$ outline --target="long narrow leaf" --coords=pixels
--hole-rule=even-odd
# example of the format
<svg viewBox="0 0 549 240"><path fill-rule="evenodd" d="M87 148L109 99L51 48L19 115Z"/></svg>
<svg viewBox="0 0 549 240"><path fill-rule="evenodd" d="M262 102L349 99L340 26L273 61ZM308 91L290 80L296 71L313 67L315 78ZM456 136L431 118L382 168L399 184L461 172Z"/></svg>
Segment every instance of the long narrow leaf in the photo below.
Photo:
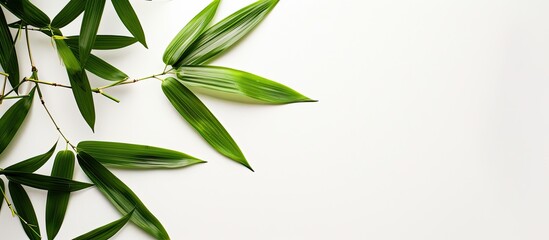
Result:
<svg viewBox="0 0 549 240"><path fill-rule="evenodd" d="M5 150L16 134L25 119L30 108L32 104L34 93L34 88L29 94L29 96L23 98L18 101L8 109L0 119L0 133L3 133L0 137L0 154Z"/></svg>
<svg viewBox="0 0 549 240"><path fill-rule="evenodd" d="M28 159L15 164L6 168L6 170L14 171L29 172L34 172L37 170L47 162L53 154L57 145L57 141L50 149L49 151L45 153Z"/></svg>
<svg viewBox="0 0 549 240"><path fill-rule="evenodd" d="M77 156L79 164L85 173L96 186L115 207L123 214L127 214L135 208L135 211L130 220L146 232L158 239L169 239L167 232L158 220L145 206L132 190L90 155L84 152L79 152Z"/></svg>
<svg viewBox="0 0 549 240"><path fill-rule="evenodd" d="M95 41L98 29L106 0L86 0L84 15L80 31L79 46L80 63L84 66L86 65L86 62L90 54Z"/></svg>
<svg viewBox="0 0 549 240"><path fill-rule="evenodd" d="M32 240L37 240L41 239L39 226L35 212L34 208L27 193L23 187L19 184L10 181L8 184L9 189L11 198L16 211L20 219L21 224L28 238Z"/></svg>
<svg viewBox="0 0 549 240"><path fill-rule="evenodd" d="M164 80L162 84L162 89L168 99L174 107L186 121L198 131L198 132L212 147L225 156L245 166L253 171L253 170L247 161L236 143L222 125L201 101L188 89L176 79L169 77Z"/></svg>
<svg viewBox="0 0 549 240"><path fill-rule="evenodd" d="M206 162L183 153L167 149L149 146L132 144L111 142L91 141L84 141L79 143L77 147L79 151L84 151L103 164L109 166L121 168L143 168L147 169L152 168L179 168Z"/></svg>
<svg viewBox="0 0 549 240"><path fill-rule="evenodd" d="M219 0L215 0L192 19L174 38L167 47L165 51L163 56L163 60L165 64L170 65L174 64L182 58L185 51L200 35L208 25L214 16L220 1Z"/></svg>
<svg viewBox="0 0 549 240"><path fill-rule="evenodd" d="M87 64L85 65L85 69L99 77L111 81L119 81L128 79L128 75L123 72L100 58L90 53ZM78 57L78 53L76 49L71 48L75 56Z"/></svg>
<svg viewBox="0 0 549 240"><path fill-rule="evenodd" d="M240 40L258 25L275 6L278 2L278 0L260 0L236 12L229 16L205 31L185 53L185 58L174 65L176 67L184 65L198 65L206 62L224 52Z"/></svg>
<svg viewBox="0 0 549 240"><path fill-rule="evenodd" d="M118 220L114 221L110 223L93 230L87 233L77 237L72 240L105 240L109 239L121 230L126 224L129 221L133 214L134 210L133 210Z"/></svg>
<svg viewBox="0 0 549 240"><path fill-rule="evenodd" d="M97 35L94 43L91 49L104 50L109 50L123 48L133 44L138 41L136 38L132 37L113 35ZM65 40L69 47L78 49L78 47L80 36L67 36Z"/></svg>
<svg viewBox="0 0 549 240"><path fill-rule="evenodd" d="M147 48L147 46L144 32L141 25L139 20L133 8L128 0L111 0L112 3L120 19L125 26L128 30L141 44Z"/></svg>
<svg viewBox="0 0 549 240"><path fill-rule="evenodd" d="M247 72L223 67L209 66L184 66L178 69L177 76L182 81L191 85L219 91L242 95L267 103L276 104L282 104L300 102L308 102L315 101L284 85L264 78Z"/></svg>
<svg viewBox="0 0 549 240"><path fill-rule="evenodd" d="M56 45L56 48L59 55L64 64L66 69L71 73L76 73L81 72L81 67L79 61L72 52L68 46L65 40L65 37L55 35L57 36L53 36L53 39Z"/></svg>
<svg viewBox="0 0 549 240"><path fill-rule="evenodd" d="M17 56L12 35L11 34L3 12L0 7L0 64L5 72L9 74L9 81L12 87L16 87L19 82L19 68Z"/></svg>
<svg viewBox="0 0 549 240"><path fill-rule="evenodd" d="M70 196L70 192L48 191L46 206L46 226L47 236L49 240L54 239L60 229L64 219ZM69 179L73 178L75 159L74 153L70 151L60 151L56 156L52 170L51 176Z"/></svg>
<svg viewBox="0 0 549 240"><path fill-rule="evenodd" d="M0 194L3 194L1 195L0 196L1 199L2 197L3 199L4 195L6 192L5 188L5 184L3 180L1 178L0 181L0 192L1 190ZM4 200L2 199L0 202L0 211L2 207L3 206Z"/></svg>
<svg viewBox="0 0 549 240"><path fill-rule="evenodd" d="M7 8L8 10L26 23L38 27L46 27L50 24L50 20L48 16L28 0L0 0L0 4Z"/></svg>
<svg viewBox="0 0 549 240"><path fill-rule="evenodd" d="M45 190L49 190L65 192L71 192L76 191L87 188L94 185L92 184L75 181L69 179L58 177L48 176L30 173L10 171L6 170L0 172L0 174L6 175L9 180L20 184L39 189Z"/></svg>
<svg viewBox="0 0 549 240"><path fill-rule="evenodd" d="M52 21L51 26L57 28L61 28L67 25L73 21L83 12L85 8L86 0L70 0L60 12L56 15Z"/></svg>

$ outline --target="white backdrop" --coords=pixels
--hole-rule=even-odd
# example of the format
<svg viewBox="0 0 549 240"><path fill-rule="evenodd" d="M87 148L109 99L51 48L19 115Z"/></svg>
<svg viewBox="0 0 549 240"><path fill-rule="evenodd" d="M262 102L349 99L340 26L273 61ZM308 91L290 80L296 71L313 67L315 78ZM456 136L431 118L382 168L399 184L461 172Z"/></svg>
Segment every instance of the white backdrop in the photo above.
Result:
<svg viewBox="0 0 549 240"><path fill-rule="evenodd" d="M158 81L153 80L114 89L108 92L123 101L119 104L95 95L97 114L96 134L92 134L79 114L70 92L62 88L43 87L47 102L68 137L75 142L92 139L140 143L176 149L209 161L205 164L184 169L165 171L114 171L141 199L164 225L173 239L262 239L271 240L334 239L457 239L548 239L549 213L549 93L549 14L549 2L544 0L416 0L361 1L357 0L283 0L264 22L239 45L213 63L252 72L286 84L321 102L280 106L268 106L229 102L206 96L201 97L236 140L255 169L253 173L216 153L183 120L164 97ZM173 0L169 1L132 1L146 31L149 49L136 44L120 51L95 52L133 77L143 77L163 70L162 52L173 36L210 1ZM120 217L110 203L94 188L73 194L59 239L69 239ZM2 166L45 152L59 136L39 104L35 104L21 132L3 157ZM64 71L48 38L33 32L33 51L41 78L46 81L67 82ZM3 239L23 239L26 235L4 205L0 218ZM108 2L100 34L128 34ZM44 213L46 192L29 189L45 236ZM216 20L252 2L248 0L227 0L222 2ZM130 223L115 239L149 239L147 235ZM67 1L34 0L53 17ZM29 69L22 44L19 49L22 70ZM67 35L79 33L77 22L64 31ZM38 171L44 174L50 173L51 162ZM93 86L105 85L103 81L93 77ZM89 181L79 169L75 178Z"/></svg>

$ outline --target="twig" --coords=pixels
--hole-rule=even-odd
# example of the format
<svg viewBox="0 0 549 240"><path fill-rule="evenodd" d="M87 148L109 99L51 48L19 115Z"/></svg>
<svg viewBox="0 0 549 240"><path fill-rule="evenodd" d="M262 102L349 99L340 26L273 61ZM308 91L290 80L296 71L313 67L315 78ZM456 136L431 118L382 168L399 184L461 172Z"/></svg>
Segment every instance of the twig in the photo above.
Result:
<svg viewBox="0 0 549 240"><path fill-rule="evenodd" d="M59 126L53 117L53 116L46 105L41 91L38 84L36 84L36 88L37 88L41 104L47 113L49 117L54 125L56 129L66 142L67 144L71 146L72 149L76 151L76 147L71 143L70 142L68 138L64 135Z"/></svg>

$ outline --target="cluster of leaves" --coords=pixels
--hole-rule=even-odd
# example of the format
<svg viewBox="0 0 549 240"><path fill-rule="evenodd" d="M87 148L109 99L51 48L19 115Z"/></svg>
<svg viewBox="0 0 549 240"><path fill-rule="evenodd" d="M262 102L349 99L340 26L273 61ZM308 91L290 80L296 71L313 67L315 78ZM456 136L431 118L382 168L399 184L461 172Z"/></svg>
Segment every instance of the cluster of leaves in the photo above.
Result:
<svg viewBox="0 0 549 240"><path fill-rule="evenodd" d="M28 195L22 185L48 191L46 209L46 231L48 239L54 239L61 227L67 208L71 192L94 186L123 214L122 218L78 237L75 239L108 239L130 221L157 239L169 239L168 233L159 221L127 186L106 167L141 169L160 168L179 168L206 162L180 152L162 148L134 144L97 141L83 141L74 146L61 130L47 107L40 86L51 86L71 89L82 117L93 131L95 123L95 110L92 94L98 93L115 101L119 101L104 91L109 88L137 82L147 79L159 79L165 96L181 116L218 152L253 171L239 147L222 125L194 93L191 89L198 87L241 96L265 103L278 104L314 101L281 84L244 71L216 66L206 65L213 59L228 50L260 23L275 6L279 0L260 0L245 7L215 24L210 24L221 1L215 0L197 15L180 31L166 48L163 58L166 67L161 73L142 78L130 79L125 73L91 53L93 49L104 50L118 49L138 42L147 47L145 35L137 16L128 0L112 0L112 4L120 19L132 36L98 35L98 30L106 0L71 0L52 20L28 0L0 0L2 7L20 20L9 24L0 9L0 64L4 70L4 85L0 94L0 104L6 100L18 100L0 117L0 154L6 149L20 128L32 105L35 93L39 96L42 105L60 135L67 143L67 149L57 152L50 177L34 173L52 157L56 149L57 143L45 153L0 170L0 174L9 179L8 188L12 203L7 198L4 181L0 179L0 189L4 199L9 207L13 215L19 218L25 232L30 239L40 239L40 230L33 206ZM70 85L52 82L41 81L31 53L28 31L39 31L51 38L65 67ZM32 69L29 77L19 78L18 57L15 46L24 30ZM61 29L72 22L82 13L83 18L79 36L63 36ZM72 180L76 160L93 184ZM87 77L88 72L112 83L92 89ZM20 93L20 86L25 83L34 86L27 94ZM14 38L9 28L18 30ZM11 85L11 91L6 91L6 81Z"/></svg>

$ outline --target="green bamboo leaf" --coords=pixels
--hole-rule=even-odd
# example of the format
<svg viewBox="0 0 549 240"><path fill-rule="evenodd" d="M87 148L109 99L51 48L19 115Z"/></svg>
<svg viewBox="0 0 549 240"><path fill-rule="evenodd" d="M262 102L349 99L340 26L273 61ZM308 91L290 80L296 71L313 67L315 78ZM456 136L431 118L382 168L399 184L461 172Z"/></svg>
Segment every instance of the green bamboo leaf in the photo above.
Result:
<svg viewBox="0 0 549 240"><path fill-rule="evenodd" d="M234 13L208 29L197 39L185 53L183 59L174 65L175 67L179 67L183 65L197 65L202 64L217 56L225 51L235 44L257 26L277 4L279 0L260 0Z"/></svg>
<svg viewBox="0 0 549 240"><path fill-rule="evenodd" d="M92 184L75 181L69 179L58 177L48 176L31 173L3 170L5 171L0 171L0 174L6 175L9 180L20 184L39 189L45 190L49 190L65 192L70 192L77 191L94 185Z"/></svg>
<svg viewBox="0 0 549 240"><path fill-rule="evenodd" d="M12 13L22 20L26 23L34 26L42 28L42 27L46 27L50 24L50 20L48 16L28 0L0 0L0 3Z"/></svg>
<svg viewBox="0 0 549 240"><path fill-rule="evenodd" d="M57 143L57 141L50 149L49 151L45 153L28 159L15 164L6 168L6 170L14 171L27 172L34 172L37 170L47 162L53 154L55 150Z"/></svg>
<svg viewBox="0 0 549 240"><path fill-rule="evenodd" d="M128 79L128 75L123 72L117 68L111 65L100 58L90 53L87 64L85 65L85 69L99 77L111 81L120 81ZM72 48L71 49L74 55L78 58L78 51Z"/></svg>
<svg viewBox="0 0 549 240"><path fill-rule="evenodd" d="M80 31L79 46L80 63L85 66L88 58L90 54L95 41L98 29L106 0L87 0L85 4L85 8L84 15Z"/></svg>
<svg viewBox="0 0 549 240"><path fill-rule="evenodd" d="M0 192L1 190L0 194L3 194L0 197L4 198L2 197L4 197L6 192L5 189L5 184L3 180L1 178L0 180ZM0 203L0 210L1 210L4 200L1 200Z"/></svg>
<svg viewBox="0 0 549 240"><path fill-rule="evenodd" d="M141 25L139 20L133 8L128 0L111 0L112 3L119 17L128 30L143 46L147 48L147 46L144 32Z"/></svg>
<svg viewBox="0 0 549 240"><path fill-rule="evenodd" d="M214 16L220 1L219 0L215 0L192 19L174 38L170 43L166 49L163 56L163 60L165 64L170 65L174 64L181 59L185 51L200 35L208 25L211 21Z"/></svg>
<svg viewBox="0 0 549 240"><path fill-rule="evenodd" d="M46 206L46 224L47 236L49 240L54 239L60 229L64 219L70 196L70 192L48 191ZM64 150L57 153L51 173L51 176L68 179L72 179L74 170L75 158L73 151Z"/></svg>
<svg viewBox="0 0 549 240"><path fill-rule="evenodd" d="M6 73L10 74L8 78L12 87L16 87L19 82L19 68L17 56L12 35L11 34L3 12L0 7L0 64Z"/></svg>
<svg viewBox="0 0 549 240"><path fill-rule="evenodd" d="M123 48L133 44L137 42L136 38L132 37L113 35L97 35L94 43L91 49L104 50L109 50ZM65 40L69 47L78 49L79 40L80 36L67 36Z"/></svg>
<svg viewBox="0 0 549 240"><path fill-rule="evenodd" d="M253 171L253 170L245 158L238 146L229 134L217 119L199 99L188 89L176 79L169 77L164 80L162 84L162 89L168 99L174 107L186 121L198 131L198 132L212 147L225 156L245 166Z"/></svg>
<svg viewBox="0 0 549 240"><path fill-rule="evenodd" d="M100 227L80 236L73 239L74 240L105 240L109 239L121 230L126 224L129 221L133 214L134 210L133 210L118 220L114 221L110 223Z"/></svg>
<svg viewBox="0 0 549 240"><path fill-rule="evenodd" d="M96 186L111 202L122 214L127 214L135 208L135 211L131 218L131 221L148 233L158 239L169 239L167 232L158 220L145 206L132 190L90 155L81 151L77 156L79 164L85 173Z"/></svg>
<svg viewBox="0 0 549 240"><path fill-rule="evenodd" d="M73 21L83 12L85 8L86 2L85 0L70 0L60 12L56 15L52 21L51 26L56 28L60 28L64 27Z"/></svg>
<svg viewBox="0 0 549 240"><path fill-rule="evenodd" d="M34 88L29 94L29 96L23 98L18 101L8 109L0 119L0 133L3 133L0 137L0 154L5 150L16 134L25 119L30 108L32 104L34 93Z"/></svg>
<svg viewBox="0 0 549 240"><path fill-rule="evenodd" d="M309 102L315 101L284 85L247 72L223 67L209 66L184 66L178 69L177 76L180 80L193 86L203 87L208 89L242 95L264 102L274 104L282 104L300 102Z"/></svg>
<svg viewBox="0 0 549 240"><path fill-rule="evenodd" d="M183 153L167 149L149 146L124 143L93 141L83 141L78 144L77 148L79 151L83 151L90 155L98 161L105 165L114 167L123 168L145 169L154 168L179 168L206 162Z"/></svg>
<svg viewBox="0 0 549 240"><path fill-rule="evenodd" d="M25 232L29 239L34 240L41 240L39 226L35 212L34 208L27 193L23 187L19 184L9 181L8 185L11 198L16 211L20 219L21 224Z"/></svg>
<svg viewBox="0 0 549 240"><path fill-rule="evenodd" d="M65 40L65 37L56 35L52 37L54 41L55 42L57 51L67 70L69 72L73 74L81 72L82 69L78 59L75 56L70 49Z"/></svg>

